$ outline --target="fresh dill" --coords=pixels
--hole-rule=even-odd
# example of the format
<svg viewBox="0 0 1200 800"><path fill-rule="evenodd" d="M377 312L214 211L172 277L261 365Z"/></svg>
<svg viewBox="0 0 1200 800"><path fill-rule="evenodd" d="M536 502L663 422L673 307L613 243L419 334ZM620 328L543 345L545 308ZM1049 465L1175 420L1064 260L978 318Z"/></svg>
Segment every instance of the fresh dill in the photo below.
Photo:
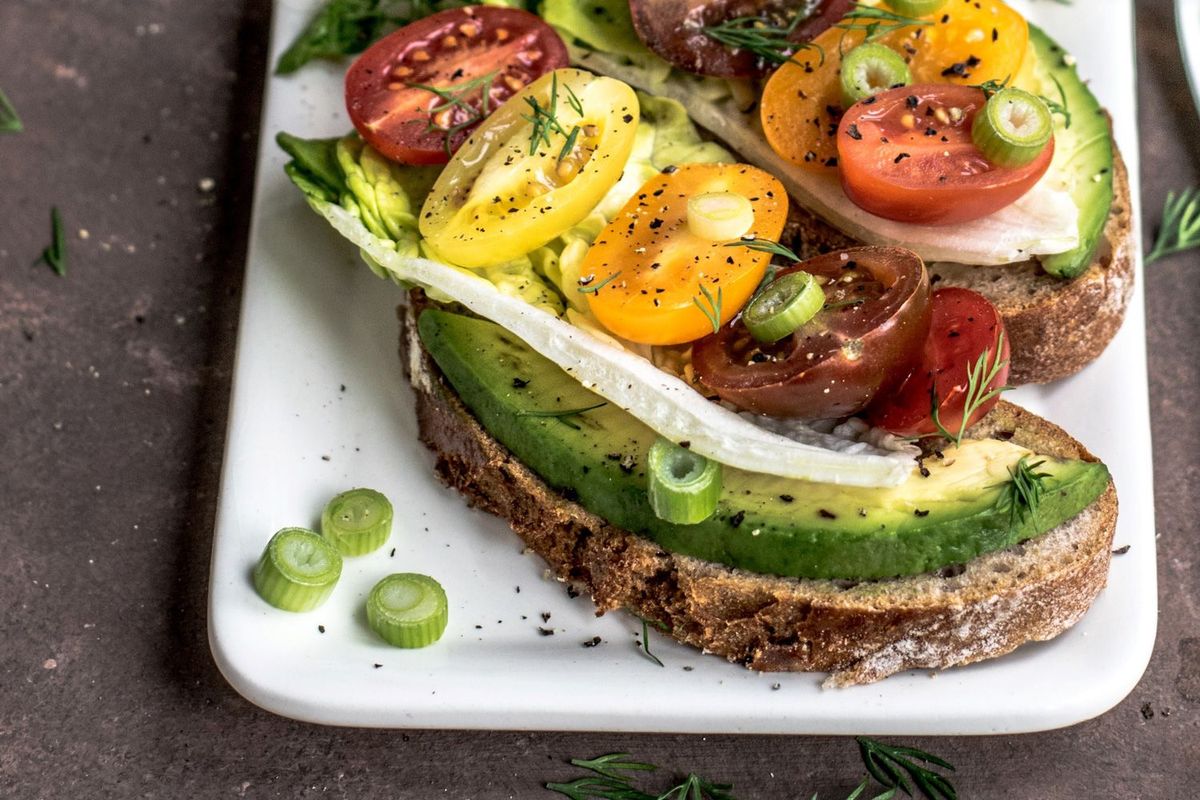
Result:
<svg viewBox="0 0 1200 800"><path fill-rule="evenodd" d="M453 86L441 87L416 83L407 83L409 87L428 91L444 101L431 107L428 114L427 132L442 131L444 136L444 147L448 157L453 155L452 148L452 140L461 131L485 119L490 114L491 90L498 71L494 71ZM452 119L456 109L463 109L468 116L457 124L446 124ZM480 104L477 110L470 101L479 90ZM440 123L439 118L445 118Z"/></svg>
<svg viewBox="0 0 1200 800"><path fill-rule="evenodd" d="M693 297L693 302L707 318L712 327L714 334L720 332L723 300L723 290L719 286L715 296L705 285L701 284L700 291L703 298L703 303L700 297Z"/></svg>
<svg viewBox="0 0 1200 800"><path fill-rule="evenodd" d="M1000 359L1004 348L1004 331L998 334L995 348L985 350L973 365L968 365L967 378L967 387L964 398L961 421L957 432L951 432L944 427L939 415L939 400L935 385L930 387L931 403L931 417L938 434L956 445L961 444L971 416L989 401L1013 387L1001 386L990 388L1010 361Z"/></svg>
<svg viewBox="0 0 1200 800"><path fill-rule="evenodd" d="M1057 77L1051 72L1050 77L1057 89L1059 96L1058 102L1041 95L1041 99L1045 102L1051 113L1061 115L1064 119L1064 125L1065 129L1070 129L1072 120L1072 116L1069 108L1069 104L1063 86Z"/></svg>
<svg viewBox="0 0 1200 800"><path fill-rule="evenodd" d="M1147 265L1163 258L1200 246L1200 187L1190 187L1177 194L1174 190L1168 193L1164 206L1163 218L1152 249L1146 256L1145 261Z"/></svg>
<svg viewBox="0 0 1200 800"><path fill-rule="evenodd" d="M946 777L917 763L921 762L954 772L954 767L943 759L918 749L900 746L891 746L867 737L856 737L862 759L868 771L874 779L884 786L902 791L910 796L914 796L913 785L931 800L957 800L956 790Z"/></svg>
<svg viewBox="0 0 1200 800"><path fill-rule="evenodd" d="M649 640L649 627L650 621L642 617L642 634L639 649L644 652L645 656L661 667L665 667L664 663L655 655L650 651ZM655 622L656 626L661 626L661 623Z"/></svg>
<svg viewBox="0 0 1200 800"><path fill-rule="evenodd" d="M1023 456L1015 466L1008 468L1010 480L1000 485L1002 490L996 502L996 509L1009 512L1009 523L1011 528L1024 522L1027 516L1031 517L1035 522L1040 502L1047 489L1046 480L1052 477L1049 473L1036 471L1045 464L1045 460L1029 463L1028 456Z"/></svg>
<svg viewBox="0 0 1200 800"><path fill-rule="evenodd" d="M741 246L755 251L768 253L782 257L795 262L803 260L789 248L781 243L766 239L761 239L752 235L742 236L739 240L726 243L725 247Z"/></svg>
<svg viewBox="0 0 1200 800"><path fill-rule="evenodd" d="M635 761L626 753L614 753L591 759L571 759L570 763L592 773L566 783L546 783L544 787L574 800L734 800L733 785L709 781L692 772L666 791L650 793L634 784L633 778L660 769L657 765ZM955 767L939 757L914 748L888 745L865 737L856 737L860 753L869 774L851 792L844 800L867 800L864 794L871 785L872 778L885 789L870 800L894 800L901 791L913 797L917 791L930 800L957 800L956 790L946 777L931 767L953 772Z"/></svg>
<svg viewBox="0 0 1200 800"><path fill-rule="evenodd" d="M51 210L51 243L43 251L38 261L43 262L61 277L65 276L67 271L67 256L65 238L60 213L54 206Z"/></svg>
<svg viewBox="0 0 1200 800"><path fill-rule="evenodd" d="M825 58L824 50L813 42L794 42L789 38L800 23L809 17L804 8L799 8L793 15L791 20L786 26L774 25L758 16L743 16L728 20L716 26L706 26L700 30L707 37L733 50L749 52L765 63L782 64L789 62L794 54L804 49L816 49L820 57L819 64L823 65Z"/></svg>
<svg viewBox="0 0 1200 800"><path fill-rule="evenodd" d="M847 32L860 31L864 33L864 42L868 42L899 29L912 26L933 26L933 21L908 16L877 7L855 3L853 9L844 16L841 22L834 26Z"/></svg>
<svg viewBox="0 0 1200 800"><path fill-rule="evenodd" d="M0 133L16 133L23 131L23 125L13 106L1 89L0 92Z"/></svg>
<svg viewBox="0 0 1200 800"><path fill-rule="evenodd" d="M589 406L557 410L524 410L516 412L516 416L542 418L552 418L575 430L580 430L580 426L572 422L573 418L605 406L608 402L600 402Z"/></svg>
<svg viewBox="0 0 1200 800"><path fill-rule="evenodd" d="M564 136L564 143L558 155L558 160L562 161L574 148L581 129L579 125L574 125L569 132L558 119L558 86L557 75L552 73L551 87L548 103L544 107L534 96L526 96L525 101L530 106L531 114L521 117L533 125L530 137L529 156L535 155L539 146L544 144L548 149L552 145L551 134L556 132ZM568 105L578 116L583 117L582 102L569 86L566 88Z"/></svg>
<svg viewBox="0 0 1200 800"><path fill-rule="evenodd" d="M578 279L578 284L577 291L581 293L589 294L598 292L607 285L616 279L622 273L619 271L612 273L599 283L594 283L595 277L594 275Z"/></svg>
<svg viewBox="0 0 1200 800"><path fill-rule="evenodd" d="M986 99L990 99L992 96L1008 86L1011 75L1005 77L1001 82L995 79L991 79L982 83L969 85L972 88L976 88L983 91Z"/></svg>

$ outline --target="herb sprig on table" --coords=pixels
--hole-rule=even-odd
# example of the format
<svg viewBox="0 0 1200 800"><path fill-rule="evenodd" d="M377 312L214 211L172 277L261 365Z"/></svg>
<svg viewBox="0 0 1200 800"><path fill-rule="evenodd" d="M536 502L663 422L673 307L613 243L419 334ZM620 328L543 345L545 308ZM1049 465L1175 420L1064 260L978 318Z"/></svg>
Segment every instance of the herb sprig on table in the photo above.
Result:
<svg viewBox="0 0 1200 800"><path fill-rule="evenodd" d="M613 753L590 759L571 759L570 763L592 773L565 783L546 782L545 788L575 800L736 800L731 784L715 783L691 772L681 781L659 793L648 792L634 784L634 779L659 769L657 765L633 760L628 753ZM944 759L915 748L889 745L866 737L856 737L860 755L868 773L844 800L894 800L900 793L929 800L957 800L957 793L949 779L938 770L954 771L954 767ZM870 788L873 779L884 791L868 798L864 793ZM811 800L819 800L815 793Z"/></svg>
<svg viewBox="0 0 1200 800"><path fill-rule="evenodd" d="M0 92L0 133L16 133L23 131L23 125L13 106L1 89Z"/></svg>
<svg viewBox="0 0 1200 800"><path fill-rule="evenodd" d="M66 275L67 267L67 257L64 232L59 211L55 206L51 211L51 243L43 251L38 261L46 264L58 275L62 277Z"/></svg>
<svg viewBox="0 0 1200 800"><path fill-rule="evenodd" d="M1145 263L1150 264L1162 258L1195 248L1200 247L1200 187L1192 187L1177 193L1173 191L1169 192L1164 207L1162 222L1152 249L1146 256Z"/></svg>

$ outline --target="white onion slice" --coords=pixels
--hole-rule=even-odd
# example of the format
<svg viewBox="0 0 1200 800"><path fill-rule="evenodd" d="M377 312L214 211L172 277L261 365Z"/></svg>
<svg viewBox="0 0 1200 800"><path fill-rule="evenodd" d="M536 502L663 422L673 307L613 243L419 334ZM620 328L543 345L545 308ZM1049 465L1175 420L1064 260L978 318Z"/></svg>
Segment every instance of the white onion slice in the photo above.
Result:
<svg viewBox="0 0 1200 800"><path fill-rule="evenodd" d="M752 472L827 483L874 487L900 485L915 469L910 454L886 452L812 431L811 439L823 446L798 442L760 428L704 397L682 381L663 372L642 357L626 351L521 300L501 293L489 282L468 272L425 259L401 256L387 242L373 236L356 217L336 204L312 204L339 232L399 278L436 288L476 313L499 324L579 380L581 384L633 415L659 434L675 442L689 441L692 449L727 466Z"/></svg>

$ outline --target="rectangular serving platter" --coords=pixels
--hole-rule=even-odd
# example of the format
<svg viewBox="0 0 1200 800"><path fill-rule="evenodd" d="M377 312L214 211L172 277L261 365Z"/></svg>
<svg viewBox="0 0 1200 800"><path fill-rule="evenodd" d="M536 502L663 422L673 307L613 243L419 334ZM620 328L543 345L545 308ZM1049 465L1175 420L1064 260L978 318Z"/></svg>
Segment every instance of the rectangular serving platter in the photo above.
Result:
<svg viewBox="0 0 1200 800"><path fill-rule="evenodd" d="M1027 646L1002 659L937 673L910 671L866 687L822 691L820 674L757 674L651 633L651 648L664 664L660 669L637 648L641 621L623 612L596 618L587 596L571 598L499 519L474 511L433 477L432 456L418 441L412 398L397 353L400 290L365 270L355 251L310 210L285 177L274 137L281 130L308 137L340 135L349 129L341 96L342 67L317 63L290 77L268 76L237 356L211 566L208 633L215 660L230 683L251 702L281 715L323 724L388 727L832 734L983 734L1035 731L1070 725L1107 711L1133 689L1147 665L1156 628L1155 541L1141 268L1125 325L1101 359L1070 380L1013 391L1011 399L1062 425L1110 465L1122 504L1115 545L1131 548L1114 560L1108 586L1082 622L1052 642ZM396 508L395 533L382 551L346 562L340 585L325 606L305 615L273 610L255 594L249 574L271 533L287 525L316 526L324 501L350 486L371 486L390 496ZM1115 134L1129 169L1137 234L1138 156L1131 1L1093 0L1087 9L1037 0L1013 3L1073 53L1114 120ZM450 600L450 626L438 645L414 652L388 648L367 629L363 609L366 593L380 577L400 570L428 573L443 583ZM276 3L270 64L305 24L317 0L280 0Z"/></svg>

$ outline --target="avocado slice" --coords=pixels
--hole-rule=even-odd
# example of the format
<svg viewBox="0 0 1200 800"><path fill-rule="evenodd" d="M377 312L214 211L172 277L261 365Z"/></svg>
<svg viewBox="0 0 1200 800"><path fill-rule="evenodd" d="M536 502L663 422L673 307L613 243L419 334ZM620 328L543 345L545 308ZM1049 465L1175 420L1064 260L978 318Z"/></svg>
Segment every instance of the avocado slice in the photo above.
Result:
<svg viewBox="0 0 1200 800"><path fill-rule="evenodd" d="M998 502L1012 467L1029 451L999 440L970 441L925 464L927 477L915 466L909 481L893 489L869 489L812 483L725 469L721 501L714 516L696 525L670 524L655 517L647 497L646 457L656 434L630 415L584 388L567 373L492 322L432 308L421 313L418 325L420 339L460 398L491 435L555 489L615 525L653 540L667 550L756 572L805 578L870 579L922 573L970 560L980 554L1002 549L1055 527L1089 505L1109 484L1104 464L1036 456L1040 470L1051 475L1036 514L1016 518Z"/></svg>
<svg viewBox="0 0 1200 800"><path fill-rule="evenodd" d="M1060 172L1068 182L1073 199L1079 210L1079 246L1068 252L1041 257L1041 265L1047 273L1064 278L1072 278L1084 272L1092 262L1107 221L1113 200L1113 177L1114 155L1110 121L1106 112L1078 74L1074 62L1059 45L1037 26L1029 24L1029 45L1037 60L1027 57L1019 85L1065 106L1070 114L1070 128L1066 127L1063 116L1055 114L1055 162L1051 169Z"/></svg>

